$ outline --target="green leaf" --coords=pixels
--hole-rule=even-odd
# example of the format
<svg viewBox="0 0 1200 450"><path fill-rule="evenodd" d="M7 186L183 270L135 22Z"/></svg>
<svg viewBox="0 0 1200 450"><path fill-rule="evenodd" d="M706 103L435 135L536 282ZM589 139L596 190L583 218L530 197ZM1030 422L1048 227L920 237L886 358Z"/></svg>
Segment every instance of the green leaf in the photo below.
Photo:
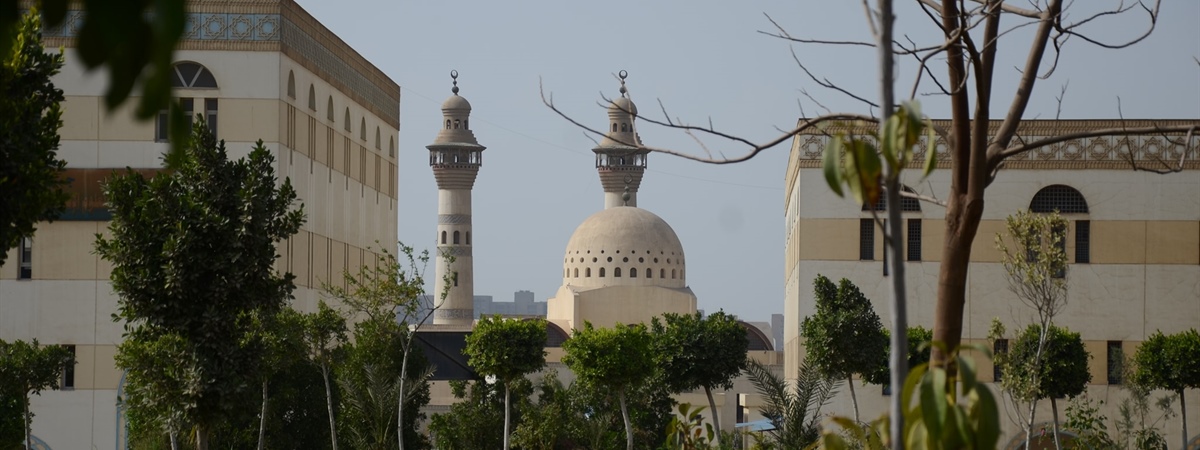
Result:
<svg viewBox="0 0 1200 450"><path fill-rule="evenodd" d="M823 169L826 181L832 191L840 197L844 195L841 187L842 183L841 169L838 166L838 157L844 148L841 134L831 138L825 149L823 155Z"/></svg>
<svg viewBox="0 0 1200 450"><path fill-rule="evenodd" d="M881 189L880 180L882 172L882 166L876 149L869 143L860 139L855 139L848 142L845 160L845 174L851 193L859 204L873 204L878 201Z"/></svg>
<svg viewBox="0 0 1200 450"><path fill-rule="evenodd" d="M921 409L924 423L931 436L937 437L942 435L942 430L946 420L947 407L946 390L946 373L944 369L936 368L927 373L921 383L920 390Z"/></svg>
<svg viewBox="0 0 1200 450"><path fill-rule="evenodd" d="M897 152L902 150L901 146L903 141L902 130L903 132L902 124L904 120L904 109L901 108L892 114L885 123L880 140L880 149L890 167L898 169L901 167L901 163L897 156Z"/></svg>
<svg viewBox="0 0 1200 450"><path fill-rule="evenodd" d="M979 384L973 393L977 400L973 409L974 420L978 423L975 432L975 449L988 449L995 448L999 440L1001 433L997 402L991 391L985 386Z"/></svg>
<svg viewBox="0 0 1200 450"><path fill-rule="evenodd" d="M936 153L936 136L932 123L927 121L926 126L926 139L927 145L922 180L930 176L936 167L937 160Z"/></svg>

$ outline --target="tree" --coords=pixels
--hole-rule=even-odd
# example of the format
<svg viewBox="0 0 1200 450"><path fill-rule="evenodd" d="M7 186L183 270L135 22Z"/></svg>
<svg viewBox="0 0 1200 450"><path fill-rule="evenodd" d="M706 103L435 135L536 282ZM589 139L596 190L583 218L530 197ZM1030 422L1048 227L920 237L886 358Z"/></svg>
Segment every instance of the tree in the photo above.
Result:
<svg viewBox="0 0 1200 450"><path fill-rule="evenodd" d="M1068 289L1066 274L1068 263L1065 247L1067 221L1056 213L1036 214L1021 211L1006 218L1006 233L996 235L996 246L1001 253L1001 258L1010 290L1024 303L1036 312L1038 329L1041 333L1031 354L1020 360L1019 364L1027 366L1022 370L1030 376L1023 379L1023 387L1012 380L1006 380L1009 392L1015 393L1014 399L1028 402L1029 413L1025 420L1026 447L1030 447L1037 401L1043 397L1036 394L1042 376L1049 335L1053 332L1054 317L1066 306ZM1055 435L1056 444L1059 438Z"/></svg>
<svg viewBox="0 0 1200 450"><path fill-rule="evenodd" d="M432 369L417 350L405 355L402 348L411 337L412 331L392 317L382 315L364 320L354 325L353 344L345 346L345 359L338 365L337 374L338 384L341 389L341 408L338 422L340 443L347 448L359 448L363 441L374 447L385 448L421 449L428 448L428 443L417 428L424 415L418 413L400 414L396 405L403 405L404 410L417 411L430 400L428 379ZM385 400L391 402L389 408L382 404ZM402 438L404 447L397 446Z"/></svg>
<svg viewBox="0 0 1200 450"><path fill-rule="evenodd" d="M671 391L677 393L702 387L707 397L714 427L721 431L719 418L712 392L714 388L731 389L733 381L746 367L746 354L749 343L745 329L735 316L720 311L702 318L699 312L687 315L668 313L663 316L664 324L657 317L652 320L652 330L654 334L654 351L658 365Z"/></svg>
<svg viewBox="0 0 1200 450"><path fill-rule="evenodd" d="M544 319L526 320L506 320L496 315L481 318L467 337L464 352L469 358L468 362L478 373L495 377L497 382L504 386L504 410L503 449L508 450L510 446L510 393L510 384L529 373L539 370L545 365L546 323Z"/></svg>
<svg viewBox="0 0 1200 450"><path fill-rule="evenodd" d="M191 143L185 150L185 162L174 172L161 173L148 180L132 171L112 178L103 188L113 217L108 227L112 237L97 236L96 252L112 264L111 283L119 296L116 320L124 321L126 334L116 356L117 366L126 371L131 405L162 407L155 412L172 414L168 422L194 424L198 450L207 450L209 433L229 415L246 406L239 400L255 383L262 368L262 347L252 340L253 316L273 314L283 307L294 288L293 275L275 273L276 244L297 232L304 219L301 209L291 209L297 194L286 179L277 185L272 154L260 140L247 157L230 162L222 142L218 143L201 120L194 126Z"/></svg>
<svg viewBox="0 0 1200 450"><path fill-rule="evenodd" d="M906 342L907 346L906 367L915 367L919 365L928 363L930 359L932 346L932 331L922 326L908 327ZM891 381L890 366L890 347L885 358L880 360L876 371L866 378L867 382L873 384L890 385ZM884 333L890 338L891 332L885 328Z"/></svg>
<svg viewBox="0 0 1200 450"><path fill-rule="evenodd" d="M257 324L256 337L263 347L263 364L264 370L260 373L262 390L262 404L259 416L257 450L265 449L268 417L269 393L270 381L286 368L293 366L295 361L302 359L305 352L304 339L304 317L294 309L284 307L271 316L256 317Z"/></svg>
<svg viewBox="0 0 1200 450"><path fill-rule="evenodd" d="M346 342L346 331L345 319L335 310L329 307L324 301L319 301L318 306L318 311L310 314L302 314L301 319L303 343L305 347L306 360L318 368L323 378L332 450L337 450L337 437L333 398L330 381L332 367L334 360L334 352Z"/></svg>
<svg viewBox="0 0 1200 450"><path fill-rule="evenodd" d="M562 360L581 381L605 387L617 394L626 433L626 450L633 450L634 436L626 397L630 391L646 382L655 371L654 359L651 353L652 339L644 324L628 325L617 324L611 328L596 329L586 321L584 328L573 330L572 336L562 344L566 354Z"/></svg>
<svg viewBox="0 0 1200 450"><path fill-rule="evenodd" d="M1033 403L1041 399L1051 399L1054 437L1056 448L1061 448L1058 435L1059 423L1056 399L1074 397L1083 393L1091 379L1088 364L1090 357L1079 334L1062 327L1051 326L1047 333L1043 333L1040 325L1031 324L1010 344L1007 352L996 355L995 361L1001 368L1002 377L1001 386L1018 400ZM1027 423L1026 428L1028 447L1031 433Z"/></svg>
<svg viewBox="0 0 1200 450"><path fill-rule="evenodd" d="M0 29L0 63L0 174L0 233L0 266L4 265L8 250L16 246L24 238L33 236L36 222L55 219L63 210L69 195L63 188L67 181L61 177L66 162L56 157L59 143L58 129L62 126L60 104L64 98L63 93L50 80L63 66L63 56L59 53L47 53L42 49L40 16L36 9L22 16L19 22Z"/></svg>
<svg viewBox="0 0 1200 450"><path fill-rule="evenodd" d="M843 278L836 287L827 277L819 275L814 281L816 314L803 320L800 331L806 342L806 360L823 375L830 378L847 380L854 407L854 421L860 421L852 377L857 374L868 379L877 368L878 362L888 354L888 338L885 334L881 321L874 311L871 303L852 282Z"/></svg>
<svg viewBox="0 0 1200 450"><path fill-rule="evenodd" d="M778 449L796 449L807 448L818 440L820 433L821 410L835 394L836 379L826 377L807 361L801 364L795 383L789 383L773 372L767 366L752 360L747 363L746 374L763 400L760 413L772 423L772 429L768 432Z"/></svg>
<svg viewBox="0 0 1200 450"><path fill-rule="evenodd" d="M39 395L43 389L58 389L62 374L66 368L75 364L75 356L65 348L60 346L40 346L36 340L31 343L19 340L10 343L0 339L0 408L13 402L19 403L21 409L20 422L24 437L25 448L32 448L31 435L30 395ZM18 436L0 436L0 446L6 447L16 443L9 440ZM13 417L0 417L0 422L13 423ZM10 430L12 426L0 426L0 430ZM13 412L5 408L0 411Z"/></svg>
<svg viewBox="0 0 1200 450"><path fill-rule="evenodd" d="M1135 366L1134 383L1152 389L1165 389L1173 392L1179 397L1183 447L1187 447L1187 420L1184 390L1200 388L1200 352L1200 333L1194 328L1176 334L1166 335L1158 330L1139 346L1134 357Z"/></svg>
<svg viewBox="0 0 1200 450"><path fill-rule="evenodd" d="M412 339L443 302L452 284L453 274L443 279L438 301L429 310L422 310L420 299L424 292L424 275L429 259L428 250L416 255L413 248L400 243L399 248L405 259L403 263L394 255L386 250L374 267L366 266L360 268L357 275L347 271L343 274L345 287L325 283L322 287L327 295L350 307L351 311L368 319L356 326L356 337L360 331L389 334L393 336L376 336L376 338L386 340L394 338L401 357L396 375L399 384L398 390L405 395L398 395L396 431L399 449L405 449L405 436L410 435L415 439L422 439L415 428L416 416L406 420L404 415L405 403L423 398L426 403L428 387L425 378L411 378L408 364L413 350ZM409 380L419 383L417 387L405 387ZM453 262L453 257L446 256L448 264ZM426 392L423 396L409 397L421 392ZM368 328L358 328L366 323Z"/></svg>

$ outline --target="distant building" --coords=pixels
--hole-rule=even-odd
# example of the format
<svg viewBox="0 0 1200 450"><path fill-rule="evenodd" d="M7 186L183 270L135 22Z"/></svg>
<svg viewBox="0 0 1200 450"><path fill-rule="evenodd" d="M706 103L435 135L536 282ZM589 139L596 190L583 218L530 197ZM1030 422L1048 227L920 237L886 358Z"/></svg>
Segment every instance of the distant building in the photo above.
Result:
<svg viewBox="0 0 1200 450"><path fill-rule="evenodd" d="M547 302L541 301L535 301L535 295L532 291L522 290L514 293L514 302L495 301L491 295L473 295L473 304L475 319L484 316L489 316L497 314L507 317L546 317ZM424 317L426 312L433 306L434 295L423 295L420 299L421 307L417 317Z"/></svg>

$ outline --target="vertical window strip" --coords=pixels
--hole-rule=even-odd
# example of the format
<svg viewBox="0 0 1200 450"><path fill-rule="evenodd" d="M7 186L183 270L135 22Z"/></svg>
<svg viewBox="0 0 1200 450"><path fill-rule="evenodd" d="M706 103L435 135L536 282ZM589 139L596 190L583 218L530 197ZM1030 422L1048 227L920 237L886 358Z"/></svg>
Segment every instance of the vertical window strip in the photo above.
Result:
<svg viewBox="0 0 1200 450"><path fill-rule="evenodd" d="M1117 385L1122 384L1123 380L1124 358L1121 341L1107 341L1107 380L1109 385Z"/></svg>
<svg viewBox="0 0 1200 450"><path fill-rule="evenodd" d="M908 219L907 224L907 261L922 261L921 239L922 229L922 219Z"/></svg>
<svg viewBox="0 0 1200 450"><path fill-rule="evenodd" d="M1075 263L1090 263L1090 221L1084 220L1075 221L1076 225L1075 242Z"/></svg>
<svg viewBox="0 0 1200 450"><path fill-rule="evenodd" d="M860 219L860 251L859 260L874 260L874 224L872 219Z"/></svg>

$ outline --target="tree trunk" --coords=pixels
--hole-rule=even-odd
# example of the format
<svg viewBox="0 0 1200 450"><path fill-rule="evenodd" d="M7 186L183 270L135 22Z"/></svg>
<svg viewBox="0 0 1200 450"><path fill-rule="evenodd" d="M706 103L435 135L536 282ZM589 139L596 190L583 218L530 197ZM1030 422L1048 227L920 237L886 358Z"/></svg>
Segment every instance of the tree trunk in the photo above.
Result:
<svg viewBox="0 0 1200 450"><path fill-rule="evenodd" d="M504 418L503 443L503 450L509 450L510 446L510 392L509 383L505 382Z"/></svg>
<svg viewBox="0 0 1200 450"><path fill-rule="evenodd" d="M331 437L331 450L337 450L338 446L338 442L336 429L334 412L331 394L331 390L329 378L329 368L327 363L322 363L321 368L322 376L323 376L327 407Z"/></svg>
<svg viewBox="0 0 1200 450"><path fill-rule="evenodd" d="M1062 447L1059 435L1059 423L1057 407L1055 398L1051 396L1050 400L1051 400L1053 419L1053 425L1052 430L1054 434L1054 441L1056 450L1062 450Z"/></svg>
<svg viewBox="0 0 1200 450"><path fill-rule="evenodd" d="M721 441L721 429L718 414L713 396L710 387L706 385L704 388L708 401L713 425L716 431L719 444Z"/></svg>
<svg viewBox="0 0 1200 450"><path fill-rule="evenodd" d="M264 450L265 438L265 428L268 405L268 381L264 380L262 384L262 402L260 416L260 427L258 435L258 441L257 450Z"/></svg>
<svg viewBox="0 0 1200 450"><path fill-rule="evenodd" d="M902 187L898 178L887 181L887 190L888 220L885 232L885 245L890 247L889 258L884 262L890 266L892 326L890 360L890 380L894 390L903 386L907 371L907 352L906 279L904 261L904 242L903 238L900 194ZM902 398L899 391L895 391L890 399L890 436L893 450L903 450L903 419ZM856 398L855 401L855 421L860 421ZM885 23L890 15L890 8L883 17ZM888 43L892 42L888 31ZM888 55L890 60L891 53L889 45ZM850 392L854 395L852 383ZM891 29L890 25L881 28Z"/></svg>
<svg viewBox="0 0 1200 450"><path fill-rule="evenodd" d="M197 425L195 429L196 437L196 446L197 450L209 450L209 431L207 427L203 425Z"/></svg>
<svg viewBox="0 0 1200 450"><path fill-rule="evenodd" d="M168 432L171 450L179 450L177 431L172 430Z"/></svg>
<svg viewBox="0 0 1200 450"><path fill-rule="evenodd" d="M1032 438L1033 432L1032 428L1034 421L1035 411L1037 400L1035 399L1030 402L1030 412L1025 426L1026 430L1026 436L1024 449L1027 450L1031 449Z"/></svg>
<svg viewBox="0 0 1200 450"><path fill-rule="evenodd" d="M411 340L408 345L403 350L402 363L399 384L399 396L397 411L397 428L398 450L404 450L403 409L406 397L405 392L406 372ZM411 339L411 331L408 338Z"/></svg>
<svg viewBox="0 0 1200 450"><path fill-rule="evenodd" d="M847 382L852 401L853 410L854 414L854 420L856 423L860 423L860 416L858 407L857 402L856 395L853 384L853 376L848 374L847 378Z"/></svg>
<svg viewBox="0 0 1200 450"><path fill-rule="evenodd" d="M1029 410L1030 411L1026 427L1026 443L1025 448L1030 449L1031 439L1038 393L1040 385L1041 362L1051 322L1048 318L1042 318L1037 349L1032 367L1032 380L1033 398L1030 402ZM1052 398L1052 407L1054 406Z"/></svg>
<svg viewBox="0 0 1200 450"><path fill-rule="evenodd" d="M626 401L625 388L621 388L618 392L619 401L625 429L626 435L627 450L633 450L633 433L631 421L628 412Z"/></svg>
<svg viewBox="0 0 1200 450"><path fill-rule="evenodd" d="M1187 448L1188 435L1187 430L1187 419L1185 403L1184 392L1181 388L1177 393L1179 397L1180 401L1181 421L1181 429L1182 433L1183 443L1182 450Z"/></svg>
<svg viewBox="0 0 1200 450"><path fill-rule="evenodd" d="M29 405L30 401L27 393L24 399L24 411L23 422L25 434L26 449L32 449L31 438L31 422Z"/></svg>

